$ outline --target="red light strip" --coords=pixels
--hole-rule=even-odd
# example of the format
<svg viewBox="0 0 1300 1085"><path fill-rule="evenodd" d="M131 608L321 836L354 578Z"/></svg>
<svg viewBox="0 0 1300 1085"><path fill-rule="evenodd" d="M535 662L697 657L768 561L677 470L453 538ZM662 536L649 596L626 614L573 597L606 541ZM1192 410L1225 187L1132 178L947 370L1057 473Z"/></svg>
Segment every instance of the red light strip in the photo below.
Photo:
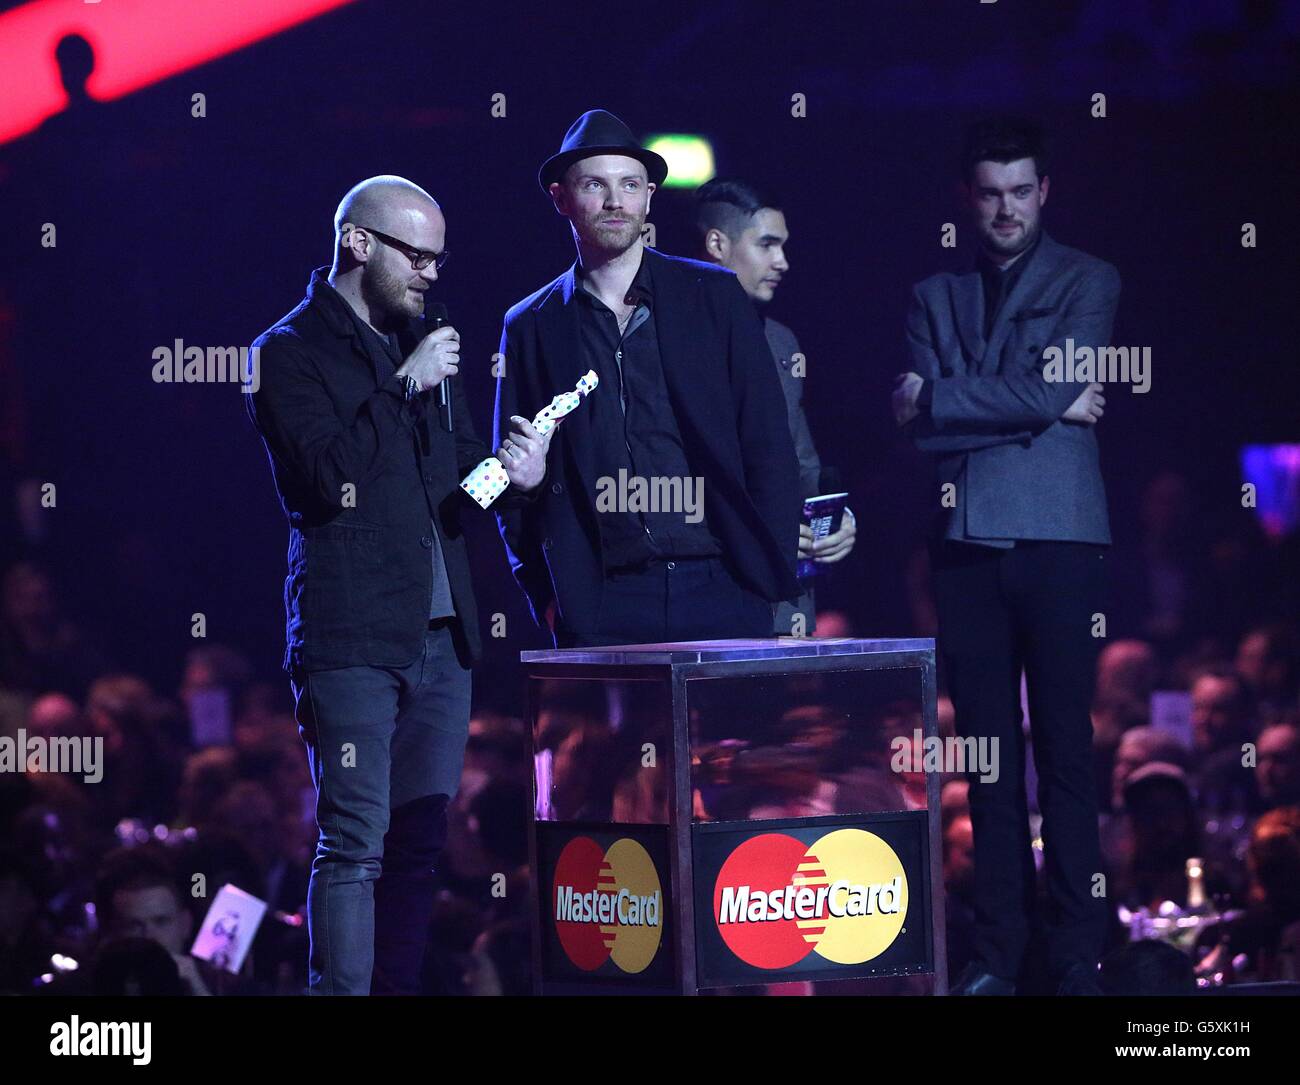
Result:
<svg viewBox="0 0 1300 1085"><path fill-rule="evenodd" d="M0 143L33 131L42 121L63 109L67 100L53 55L58 42L68 34L79 34L92 44L96 65L87 87L91 96L102 101L115 99L268 37L356 0L98 0L38 0L0 15Z"/></svg>

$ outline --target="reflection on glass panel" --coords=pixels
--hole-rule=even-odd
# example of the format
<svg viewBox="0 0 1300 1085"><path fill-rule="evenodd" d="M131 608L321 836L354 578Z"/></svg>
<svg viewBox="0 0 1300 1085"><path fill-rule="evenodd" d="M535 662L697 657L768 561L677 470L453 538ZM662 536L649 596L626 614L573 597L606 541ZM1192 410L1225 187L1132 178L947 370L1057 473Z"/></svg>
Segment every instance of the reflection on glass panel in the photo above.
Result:
<svg viewBox="0 0 1300 1085"><path fill-rule="evenodd" d="M921 669L913 667L687 680L686 695L691 728L693 811L697 821L794 817L926 808L926 794L918 738L922 728ZM905 761L895 755L904 743L918 755Z"/></svg>
<svg viewBox="0 0 1300 1085"><path fill-rule="evenodd" d="M533 710L536 789L534 814L539 821L586 821L651 824L667 824L672 720L670 688L666 682L581 679L532 679L529 684Z"/></svg>

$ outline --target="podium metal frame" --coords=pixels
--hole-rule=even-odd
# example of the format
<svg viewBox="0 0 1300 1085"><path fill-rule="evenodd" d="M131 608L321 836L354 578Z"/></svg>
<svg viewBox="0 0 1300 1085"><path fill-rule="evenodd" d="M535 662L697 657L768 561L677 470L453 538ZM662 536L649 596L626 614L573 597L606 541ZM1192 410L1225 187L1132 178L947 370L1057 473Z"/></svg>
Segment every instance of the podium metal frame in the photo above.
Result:
<svg viewBox="0 0 1300 1085"><path fill-rule="evenodd" d="M920 681L923 738L938 737L934 639L776 638L767 640L732 640L522 652L520 657L529 683L530 743L535 739L536 706L531 697L534 680L565 679L669 683L673 715L671 753L672 799L668 811L674 947L678 961L678 993L698 994L695 929L695 901L692 854L692 795L690 739L686 683L694 679L916 668ZM948 980L946 959L939 773L926 774L928 849L935 994L946 994ZM529 810L530 902L535 993L579 993L578 985L542 981L541 918L535 809Z"/></svg>

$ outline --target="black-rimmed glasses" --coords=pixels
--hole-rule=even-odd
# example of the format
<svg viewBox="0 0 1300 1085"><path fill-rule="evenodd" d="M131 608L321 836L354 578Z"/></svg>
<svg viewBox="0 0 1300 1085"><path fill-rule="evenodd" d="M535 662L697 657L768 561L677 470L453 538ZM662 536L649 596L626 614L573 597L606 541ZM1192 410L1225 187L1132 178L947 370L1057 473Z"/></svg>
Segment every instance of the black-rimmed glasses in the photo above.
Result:
<svg viewBox="0 0 1300 1085"><path fill-rule="evenodd" d="M445 249L441 252L437 253L417 248L397 238L370 227L360 226L356 227L376 236L383 242L403 253L411 262L412 270L423 270L436 261L436 269L441 270L444 266L449 252Z"/></svg>

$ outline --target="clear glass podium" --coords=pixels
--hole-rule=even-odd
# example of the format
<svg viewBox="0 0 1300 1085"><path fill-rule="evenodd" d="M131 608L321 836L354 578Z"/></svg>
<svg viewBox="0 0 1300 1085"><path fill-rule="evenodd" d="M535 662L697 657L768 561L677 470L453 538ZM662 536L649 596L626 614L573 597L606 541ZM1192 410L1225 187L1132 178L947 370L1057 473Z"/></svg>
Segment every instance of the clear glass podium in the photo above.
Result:
<svg viewBox="0 0 1300 1085"><path fill-rule="evenodd" d="M934 641L776 638L525 652L520 656L527 672L534 761L534 800L530 830L535 990L541 994L680 993L942 993L946 988L938 773L923 771L921 747L937 740Z"/></svg>

